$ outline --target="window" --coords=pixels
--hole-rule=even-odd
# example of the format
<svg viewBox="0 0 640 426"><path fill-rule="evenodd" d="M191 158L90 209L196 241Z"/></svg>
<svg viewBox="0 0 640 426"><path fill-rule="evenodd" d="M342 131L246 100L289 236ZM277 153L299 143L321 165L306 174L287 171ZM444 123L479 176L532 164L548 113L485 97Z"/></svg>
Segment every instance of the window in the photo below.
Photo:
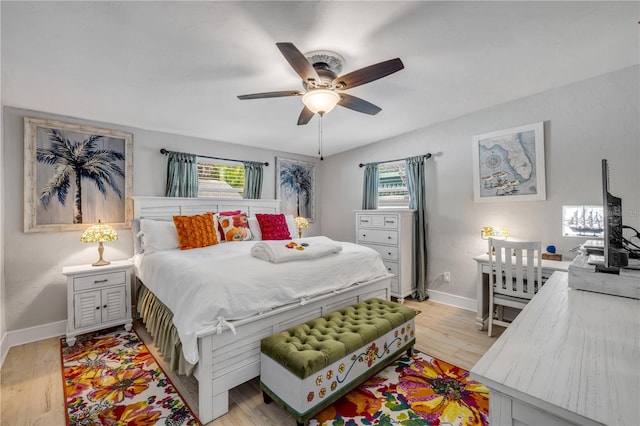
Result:
<svg viewBox="0 0 640 426"><path fill-rule="evenodd" d="M244 166L231 163L228 164L220 162L209 162L204 159L198 158L198 198L218 198L243 199L245 173Z"/></svg>
<svg viewBox="0 0 640 426"><path fill-rule="evenodd" d="M404 160L398 161L379 163L378 200L378 208L391 207L409 207L409 197L405 170L406 164Z"/></svg>

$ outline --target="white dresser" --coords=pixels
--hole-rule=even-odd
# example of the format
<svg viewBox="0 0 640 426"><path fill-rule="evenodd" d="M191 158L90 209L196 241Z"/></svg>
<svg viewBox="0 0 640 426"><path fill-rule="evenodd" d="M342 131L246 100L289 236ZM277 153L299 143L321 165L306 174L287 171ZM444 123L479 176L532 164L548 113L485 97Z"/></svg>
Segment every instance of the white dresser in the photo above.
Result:
<svg viewBox="0 0 640 426"><path fill-rule="evenodd" d="M612 425L637 425L640 418L640 300L568 288L568 272L555 272L532 300L471 370L469 375L489 388L489 412L491 425Z"/></svg>
<svg viewBox="0 0 640 426"><path fill-rule="evenodd" d="M381 210L355 210L356 228L356 243L369 247L379 252L389 273L394 275L391 279L391 295L397 298L401 304L406 296L415 296L416 288L413 265L415 232L414 233L415 210L401 209L385 209Z"/></svg>

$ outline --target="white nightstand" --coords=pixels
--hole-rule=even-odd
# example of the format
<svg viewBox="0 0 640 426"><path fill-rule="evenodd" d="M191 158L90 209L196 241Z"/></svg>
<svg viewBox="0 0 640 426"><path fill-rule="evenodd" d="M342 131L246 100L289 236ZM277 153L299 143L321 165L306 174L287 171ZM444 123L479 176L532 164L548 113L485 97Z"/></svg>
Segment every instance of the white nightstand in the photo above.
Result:
<svg viewBox="0 0 640 426"><path fill-rule="evenodd" d="M124 324L126 330L130 331L132 326L131 303L131 269L133 264L130 260L112 261L109 265L101 266L83 265L63 267L62 273L67 276L67 295L68 315L66 339L68 346L74 346L77 335L110 327Z"/></svg>

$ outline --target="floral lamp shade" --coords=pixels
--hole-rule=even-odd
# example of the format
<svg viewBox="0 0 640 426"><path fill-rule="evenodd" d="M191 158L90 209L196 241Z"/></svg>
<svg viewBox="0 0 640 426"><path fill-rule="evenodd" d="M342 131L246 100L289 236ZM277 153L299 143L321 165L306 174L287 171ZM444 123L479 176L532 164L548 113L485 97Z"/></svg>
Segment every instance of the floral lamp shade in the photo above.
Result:
<svg viewBox="0 0 640 426"><path fill-rule="evenodd" d="M115 241L119 238L113 227L107 224L102 224L99 220L98 224L90 225L83 233L81 239L82 243L99 243L98 251L99 253L99 260L91 265L96 266L101 266L110 264L110 262L103 259L104 248L103 243Z"/></svg>
<svg viewBox="0 0 640 426"><path fill-rule="evenodd" d="M302 239L302 230L308 227L309 224L307 219L303 217L299 216L294 219L295 221L296 226L298 230L298 237Z"/></svg>
<svg viewBox="0 0 640 426"><path fill-rule="evenodd" d="M506 228L498 227L494 227L488 226L482 228L481 233L481 238L486 241L488 238L492 238L496 239L505 240L508 238L508 232Z"/></svg>

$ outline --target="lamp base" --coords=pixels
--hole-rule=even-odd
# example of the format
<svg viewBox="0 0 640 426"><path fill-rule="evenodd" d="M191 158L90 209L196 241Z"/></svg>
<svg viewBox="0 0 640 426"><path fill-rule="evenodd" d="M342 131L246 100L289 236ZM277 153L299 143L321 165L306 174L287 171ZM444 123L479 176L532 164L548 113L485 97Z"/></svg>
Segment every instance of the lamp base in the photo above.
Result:
<svg viewBox="0 0 640 426"><path fill-rule="evenodd" d="M109 261L105 261L103 258L103 254L104 250L103 242L99 242L98 253L99 251L99 260L92 264L92 266L103 266L108 265L111 263Z"/></svg>

